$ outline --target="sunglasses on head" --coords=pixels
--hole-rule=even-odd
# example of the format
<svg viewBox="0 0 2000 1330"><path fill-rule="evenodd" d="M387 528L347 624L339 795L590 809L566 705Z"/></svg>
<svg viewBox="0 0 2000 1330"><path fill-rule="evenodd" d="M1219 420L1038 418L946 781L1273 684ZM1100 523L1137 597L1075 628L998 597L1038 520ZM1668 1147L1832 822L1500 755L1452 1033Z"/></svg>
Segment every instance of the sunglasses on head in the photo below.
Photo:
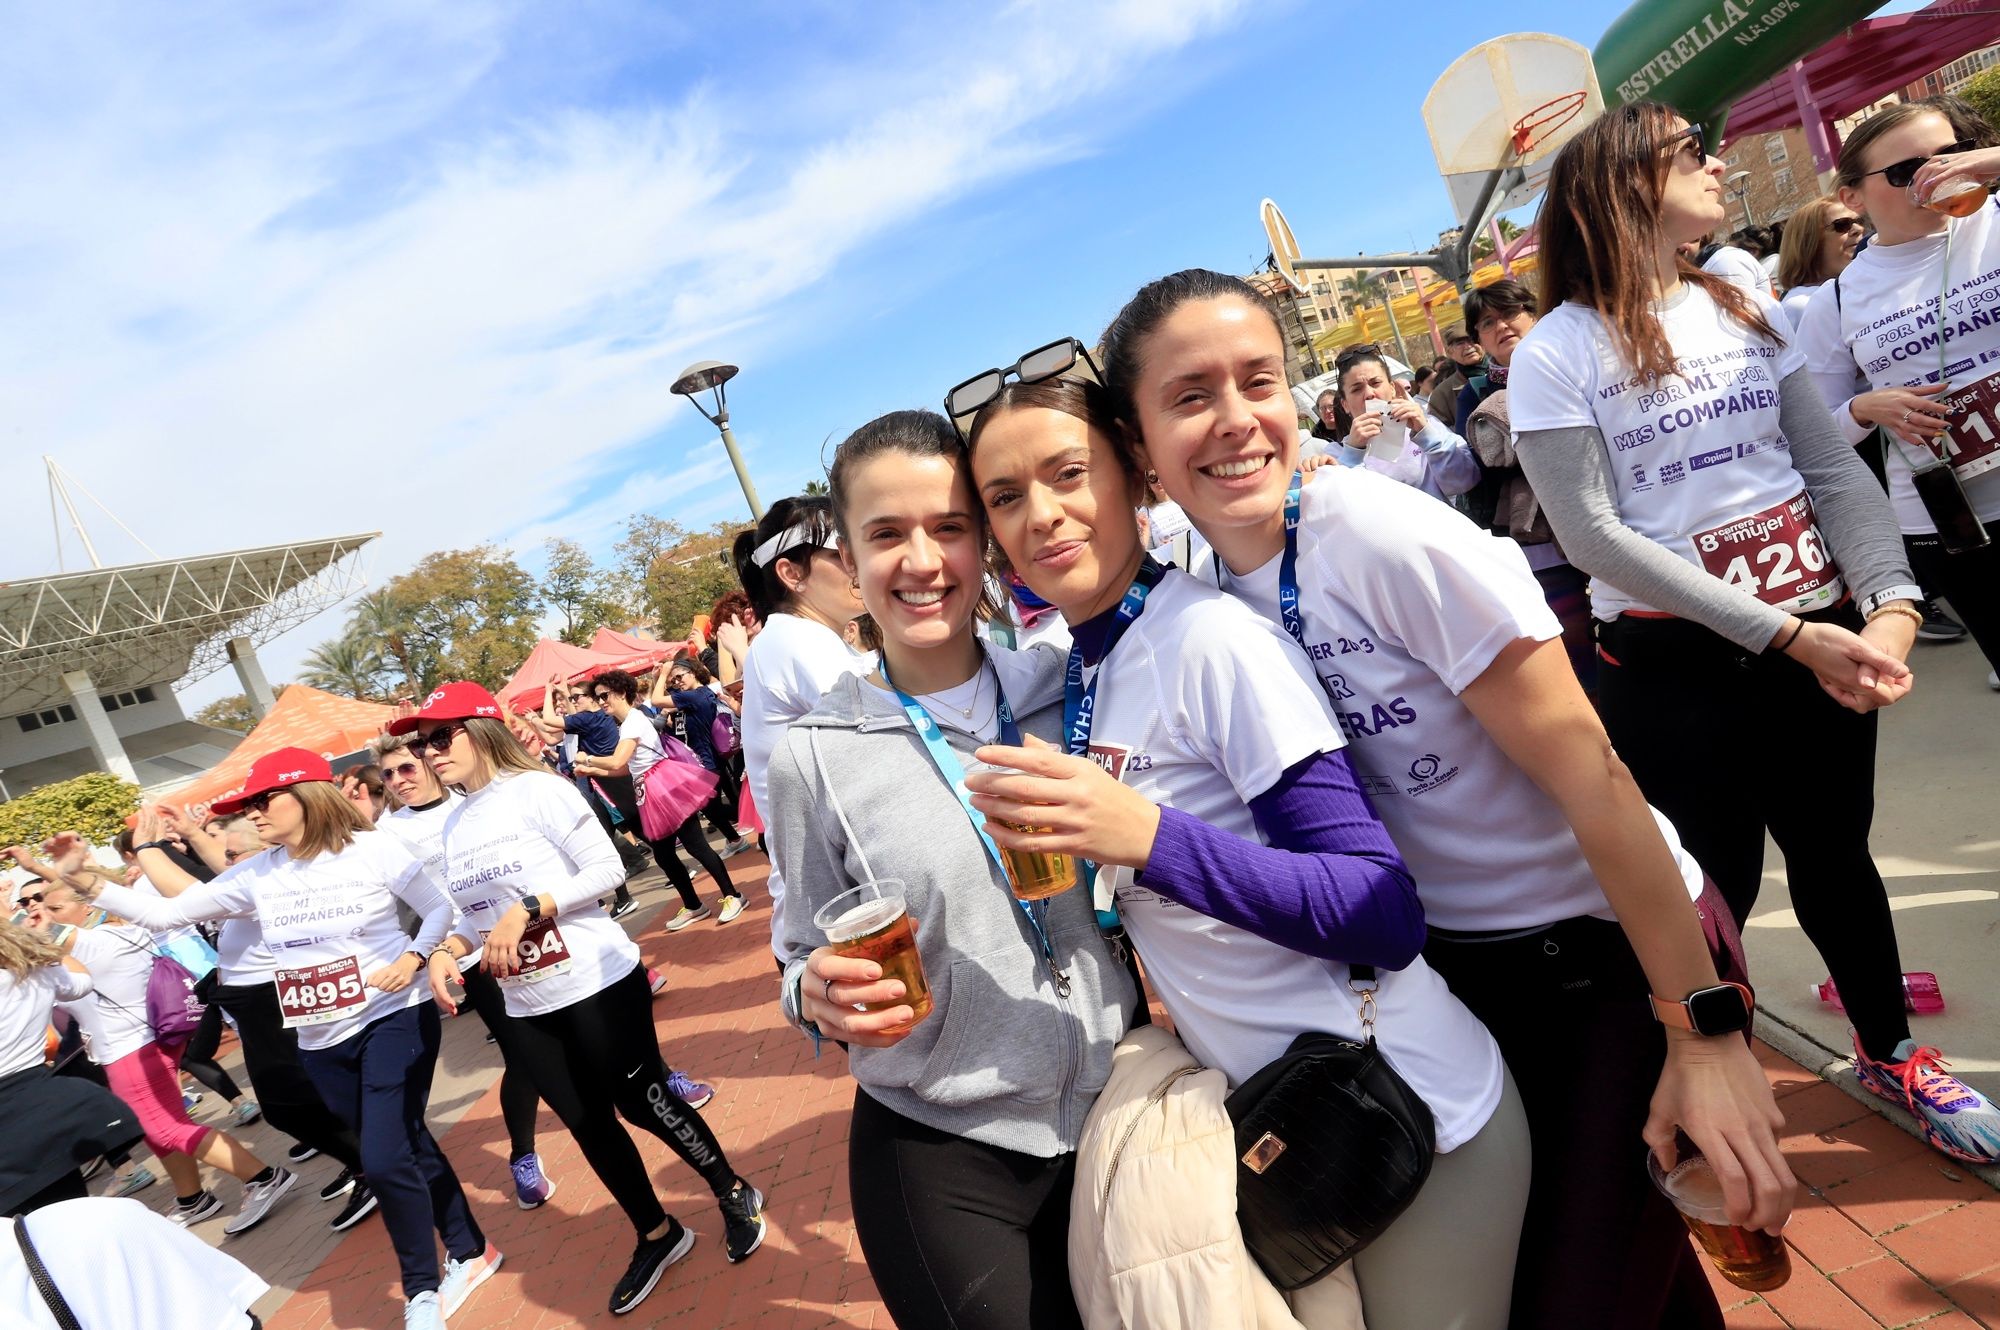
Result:
<svg viewBox="0 0 2000 1330"><path fill-rule="evenodd" d="M462 723L447 723L428 733L416 735L411 744L412 750L421 755L426 752L441 754L450 748L457 734L465 728Z"/></svg>
<svg viewBox="0 0 2000 1330"><path fill-rule="evenodd" d="M1975 146L1971 141L1961 139L1927 154L1903 159L1876 170L1862 173L1863 180L1870 175L1880 174L1889 185L1896 188L1907 188L1912 182L1917 172L1929 161L1939 156L1969 151Z"/></svg>
<svg viewBox="0 0 2000 1330"><path fill-rule="evenodd" d="M966 433L962 422L996 399L1010 378L1026 385L1059 377L1082 364L1093 382L1103 384L1102 375L1086 347L1074 337L1067 337L1027 352L1009 367L986 370L956 385L945 396L946 414Z"/></svg>

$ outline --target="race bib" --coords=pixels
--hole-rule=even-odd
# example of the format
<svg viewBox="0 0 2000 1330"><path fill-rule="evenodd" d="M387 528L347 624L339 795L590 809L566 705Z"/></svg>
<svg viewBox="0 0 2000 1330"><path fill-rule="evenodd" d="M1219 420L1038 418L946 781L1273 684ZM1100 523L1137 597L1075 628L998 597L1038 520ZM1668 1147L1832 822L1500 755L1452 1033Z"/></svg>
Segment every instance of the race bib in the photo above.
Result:
<svg viewBox="0 0 2000 1330"><path fill-rule="evenodd" d="M2000 466L2000 375L1982 379L1957 392L1937 399L1939 403L1954 410L1953 421L1946 429L1943 445L1944 456L1960 479L1969 479Z"/></svg>
<svg viewBox="0 0 2000 1330"><path fill-rule="evenodd" d="M278 968L274 977L284 1027L293 1028L335 1021L357 1012L366 1005L367 995L357 959L350 956L319 965L295 969Z"/></svg>
<svg viewBox="0 0 2000 1330"><path fill-rule="evenodd" d="M560 931L552 919L536 919L528 925L517 948L521 964L520 972L500 977L499 981L504 984L538 982L567 972L572 966L572 956Z"/></svg>
<svg viewBox="0 0 2000 1330"><path fill-rule="evenodd" d="M1815 522L1809 496L1802 491L1794 497L1755 514L1692 535L1692 544L1701 565L1712 575L1774 607L1796 613L1833 606L1841 596L1842 582L1838 569L1832 565Z"/></svg>

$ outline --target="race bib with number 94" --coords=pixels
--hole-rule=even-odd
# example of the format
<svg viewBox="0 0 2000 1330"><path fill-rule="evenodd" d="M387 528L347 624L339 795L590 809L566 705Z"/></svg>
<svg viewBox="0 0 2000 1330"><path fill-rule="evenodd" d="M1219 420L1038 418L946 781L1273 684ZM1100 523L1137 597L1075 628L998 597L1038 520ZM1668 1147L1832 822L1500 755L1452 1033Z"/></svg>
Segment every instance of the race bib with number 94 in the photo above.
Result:
<svg viewBox="0 0 2000 1330"><path fill-rule="evenodd" d="M284 1027L289 1028L320 1024L341 1019L356 1012L366 1004L367 994L356 957L349 956L319 965L294 969L281 968L275 972L274 979Z"/></svg>
<svg viewBox="0 0 2000 1330"><path fill-rule="evenodd" d="M1839 601L1843 588L1841 576L1828 555L1807 494L1803 490L1794 497L1755 514L1695 533L1691 540L1699 563L1712 575L1774 607L1795 613L1828 607Z"/></svg>
<svg viewBox="0 0 2000 1330"><path fill-rule="evenodd" d="M571 954L555 922L549 919L537 919L527 925L517 949L521 964L519 973L499 977L502 983L534 983L567 972L572 966Z"/></svg>

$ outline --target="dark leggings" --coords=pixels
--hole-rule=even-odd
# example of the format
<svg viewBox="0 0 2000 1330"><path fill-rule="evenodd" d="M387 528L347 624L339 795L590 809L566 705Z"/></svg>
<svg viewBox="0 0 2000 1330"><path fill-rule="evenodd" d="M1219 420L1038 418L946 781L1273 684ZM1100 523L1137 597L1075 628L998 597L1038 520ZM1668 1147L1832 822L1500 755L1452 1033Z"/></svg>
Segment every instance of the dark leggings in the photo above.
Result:
<svg viewBox="0 0 2000 1330"><path fill-rule="evenodd" d="M1944 597L1969 631L1991 667L2000 667L2000 522L1987 524L1994 542L1981 549L1963 554L1948 554L1937 535L1903 537L1914 574L1929 593Z"/></svg>
<svg viewBox="0 0 2000 1330"><path fill-rule="evenodd" d="M439 1288L440 1270L433 1231L442 1238L448 1257L467 1261L484 1251L486 1242L448 1159L424 1122L441 1036L440 1017L434 1004L427 1000L374 1020L344 1041L325 1048L301 1050L305 1066L323 1097L353 1127L359 1139L365 1176L375 1194L399 1264L405 1297Z"/></svg>
<svg viewBox="0 0 2000 1330"><path fill-rule="evenodd" d="M700 811L700 815L727 841L732 842L739 839L739 833L734 823L734 815L719 773L716 793Z"/></svg>
<svg viewBox="0 0 2000 1330"><path fill-rule="evenodd" d="M658 1046L644 965L635 965L629 973L595 994L554 1011L510 1018L516 1050L508 1055L529 1073L539 1094L568 1129L592 1169L641 1236L655 1232L667 1219L636 1143L618 1120L618 1116L659 1138L706 1181L717 1198L727 1195L738 1179L719 1142L699 1112L685 1104L668 1085L670 1073Z"/></svg>
<svg viewBox="0 0 2000 1330"><path fill-rule="evenodd" d="M857 1087L850 1127L849 1191L857 1238L891 1320L903 1330L1040 1330L1082 1326L1069 1284L1066 1248L1075 1154L1039 1158L942 1132L898 1115Z"/></svg>
<svg viewBox="0 0 2000 1330"><path fill-rule="evenodd" d="M235 1022L248 1076L258 1093L263 1117L276 1129L338 1161L347 1170L361 1172L360 1144L354 1130L328 1107L302 1061L295 1030L285 1028L274 983L241 986L217 985L211 1006L228 1012Z"/></svg>
<svg viewBox="0 0 2000 1330"><path fill-rule="evenodd" d="M219 1045L223 1022L223 1010L212 1004L206 1007L194 1033L179 1058L179 1067L231 1103L242 1097L242 1091L227 1071L214 1060Z"/></svg>
<svg viewBox="0 0 2000 1330"><path fill-rule="evenodd" d="M672 834L657 841L647 841L657 864L677 891L684 905L691 909L701 908L702 903L686 867L682 864L674 848L677 842L714 879L725 896L739 895L721 858L709 845L699 826L700 810L681 824ZM632 777L598 778L603 790L610 796L627 826L643 835L641 818Z"/></svg>
<svg viewBox="0 0 2000 1330"><path fill-rule="evenodd" d="M539 1098L532 1076L517 1066L515 1024L506 1013L504 995L497 981L476 964L459 973L468 1001L492 1034L504 1060L500 1087L500 1104L510 1143L510 1164L535 1151L535 1135Z"/></svg>
<svg viewBox="0 0 2000 1330"><path fill-rule="evenodd" d="M1739 928L1759 894L1767 829L1784 855L1792 905L1802 928L1831 972L1865 1053L1886 1060L1909 1034L1893 917L1867 842L1874 810L1876 715L1857 715L1834 702L1806 669L1773 650L1753 656L1701 625L1675 618L1622 617L1600 626L1599 702L1606 729L1647 799L1677 827L1685 847L1716 882ZM1802 617L1859 630L1859 615L1839 607Z"/></svg>
<svg viewBox="0 0 2000 1330"><path fill-rule="evenodd" d="M1518 1327L1620 1327L1624 1330L1721 1330L1724 1321L1700 1254L1674 1210L1653 1187L1645 1169L1642 1131L1665 1056L1665 1036L1645 1001L1651 987L1618 924L1584 916L1506 940L1478 940L1432 931L1424 956L1496 1038L1520 1091L1532 1140L1529 1200L1517 1258L1511 1324ZM1744 983L1740 938L1717 890L1710 884L1699 906L1719 975Z"/></svg>

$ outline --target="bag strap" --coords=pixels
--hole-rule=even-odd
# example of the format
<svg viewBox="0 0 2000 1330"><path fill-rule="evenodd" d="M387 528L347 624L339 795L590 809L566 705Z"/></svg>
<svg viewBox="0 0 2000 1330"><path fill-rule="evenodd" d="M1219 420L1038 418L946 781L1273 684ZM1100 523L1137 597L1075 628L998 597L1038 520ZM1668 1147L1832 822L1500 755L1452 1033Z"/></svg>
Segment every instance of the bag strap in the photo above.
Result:
<svg viewBox="0 0 2000 1330"><path fill-rule="evenodd" d="M43 1262L26 1229L26 1218L22 1216L14 1220L14 1233L30 1278L43 1302L50 1312L60 1330L82 1330L81 1324L61 1293Z"/></svg>

